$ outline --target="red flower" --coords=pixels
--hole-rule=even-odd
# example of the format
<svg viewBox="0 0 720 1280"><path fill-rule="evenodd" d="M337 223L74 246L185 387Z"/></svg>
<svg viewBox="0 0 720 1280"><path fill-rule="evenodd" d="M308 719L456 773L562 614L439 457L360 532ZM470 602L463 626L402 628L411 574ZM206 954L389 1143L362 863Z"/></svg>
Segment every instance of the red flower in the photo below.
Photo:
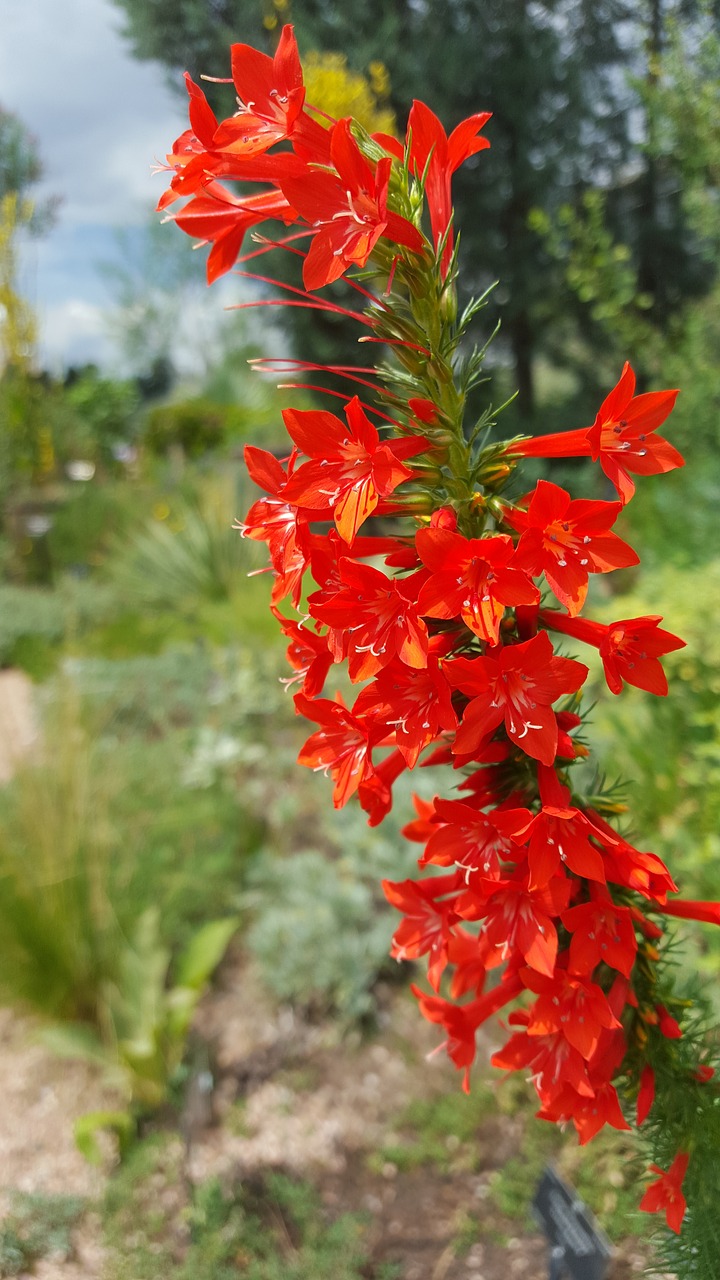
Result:
<svg viewBox="0 0 720 1280"><path fill-rule="evenodd" d="M580 612L586 600L589 573L603 573L639 563L639 558L630 546L609 530L621 509L623 504L571 498L567 491L545 480L539 480L533 493L527 511L506 508L505 519L522 534L512 563L532 576L544 574L552 591L573 616Z"/></svg>
<svg viewBox="0 0 720 1280"><path fill-rule="evenodd" d="M221 126L216 137L216 146L245 155L266 151L274 144L291 136L296 121L303 107L305 96L301 65L292 26L285 25L273 58L247 45L238 43L231 46L232 75L239 102L239 111Z"/></svg>
<svg viewBox="0 0 720 1280"><path fill-rule="evenodd" d="M588 434L591 455L594 460L599 459L603 470L615 487L623 503L627 503L636 490L628 472L646 475L664 473L684 465L684 460L677 450L665 440L654 433L672 411L678 392L674 390L634 395L635 375L627 362L618 383L604 401Z"/></svg>
<svg viewBox="0 0 720 1280"><path fill-rule="evenodd" d="M389 903L404 914L405 918L393 935L391 955L398 960L416 959L429 952L428 979L436 992L448 959L447 950L451 935L450 924L454 916L454 901L462 882L456 873L424 880L407 880L402 882L382 881L382 888Z"/></svg>
<svg viewBox="0 0 720 1280"><path fill-rule="evenodd" d="M570 791L561 785L553 770L539 766L538 771L543 804L539 814L533 815L527 808L495 812L494 819L501 832L509 836L519 845L528 845L528 862L530 870L530 887L535 889L547 884L563 864L583 879L604 882L606 878L603 856L595 845L590 843L590 837L600 840L603 844L620 842L615 835L610 836L581 811L569 805Z"/></svg>
<svg viewBox="0 0 720 1280"><path fill-rule="evenodd" d="M513 950L534 970L549 977L553 976L558 946L557 931L553 922L567 904L571 888L567 877L556 877L540 890L529 890L527 871L521 871L511 878L491 882L483 887L485 900L478 898L471 887L458 899L456 909L463 919L484 921L482 934L493 947L486 960L486 967L492 968L504 961Z"/></svg>
<svg viewBox="0 0 720 1280"><path fill-rule="evenodd" d="M329 668L333 663L333 658L328 648L325 636L310 628L283 616L275 606L271 604L271 609L283 632L290 640L286 655L289 664L297 674L281 682L287 687L302 680L301 692L309 698L314 698L321 694Z"/></svg>
<svg viewBox="0 0 720 1280"><path fill-rule="evenodd" d="M661 908L664 914L679 918L720 925L720 903L688 900L675 900L671 902L666 902Z"/></svg>
<svg viewBox="0 0 720 1280"><path fill-rule="evenodd" d="M281 495L288 477L277 459L270 453L249 445L245 449L245 461L251 478L258 486L267 490L271 496L260 499L251 506L244 522L234 526L240 529L242 536L267 543L273 567L277 576L272 595L272 601L275 605L289 593L296 608L302 593L302 579L310 557L310 537L306 515L283 500Z"/></svg>
<svg viewBox="0 0 720 1280"><path fill-rule="evenodd" d="M532 969L525 969L522 974L525 985L538 994L538 999L529 1011L528 1034L541 1036L560 1032L586 1060L592 1057L603 1029L613 1030L621 1027L613 1012L602 989L585 977L558 970L550 977L543 976Z"/></svg>
<svg viewBox="0 0 720 1280"><path fill-rule="evenodd" d="M424 668L427 663L428 642L427 631L413 602L412 580L395 581L373 567L342 558L339 562L341 586L332 593L318 592L309 597L308 608L311 615L342 634L350 677L353 682L363 681L375 675L396 656L405 664L414 668Z"/></svg>
<svg viewBox="0 0 720 1280"><path fill-rule="evenodd" d="M402 836L409 841L424 843L435 830L433 819L435 812L434 802L425 800L414 793L411 800L418 816L401 829Z"/></svg>
<svg viewBox="0 0 720 1280"><path fill-rule="evenodd" d="M321 770L332 777L335 783L333 801L336 808L342 808L362 783L374 774L371 752L375 739L370 725L354 716L342 703L323 698L312 700L298 693L294 699L297 712L318 723L322 727L309 737L300 752L298 762L317 771Z"/></svg>
<svg viewBox="0 0 720 1280"><path fill-rule="evenodd" d="M479 131L491 117L491 112L478 113L461 122L448 137L441 122L428 106L415 99L409 115L407 133L411 171L419 179L425 179L425 187L435 248L438 252L442 243L442 273L446 274L452 255L452 211L451 176L469 157L490 146L488 138L478 136ZM404 150L396 139L380 134L378 139L400 160L404 160Z"/></svg>
<svg viewBox="0 0 720 1280"><path fill-rule="evenodd" d="M639 851L617 835L605 820L592 809L588 809L587 814L598 832L599 838L605 842L605 869L608 882L619 884L660 905L665 903L669 892L678 891L666 866L657 855L648 851ZM650 922L645 922L646 929Z"/></svg>
<svg viewBox="0 0 720 1280"><path fill-rule="evenodd" d="M619 381L603 402L592 427L513 442L507 446L511 453L527 457L561 457L590 456L601 463L602 468L615 487L624 505L633 495L636 487L628 472L645 475L664 473L684 465L684 459L672 445L654 433L672 411L678 391L671 390L634 395L635 375L626 362Z"/></svg>
<svg viewBox="0 0 720 1280"><path fill-rule="evenodd" d="M246 234L250 228L268 219L278 219L289 225L296 221L297 213L281 192L273 189L253 195L235 196L218 183L212 183L187 203L182 211L174 215L174 219L182 230L200 242L210 242L213 246L208 257L206 267L208 283L212 283L220 276L233 268Z"/></svg>
<svg viewBox="0 0 720 1280"><path fill-rule="evenodd" d="M361 525L376 509L381 498L385 498L414 473L399 460L423 451L427 446L423 439L405 438L386 443L381 441L377 430L364 413L357 397L353 397L345 407L347 426L331 412L319 410L283 410L283 418L288 432L298 449L313 460L300 466L288 481L283 494L286 500L317 512L332 512L339 533L346 543L352 543Z"/></svg>
<svg viewBox="0 0 720 1280"><path fill-rule="evenodd" d="M668 691L667 678L658 660L660 656L685 647L685 641L658 627L663 617L655 615L619 620L608 625L587 619L571 619L555 611L542 609L538 617L547 627L564 633L598 648L608 686L614 694L622 692L623 682L664 697Z"/></svg>
<svg viewBox="0 0 720 1280"><path fill-rule="evenodd" d="M505 609L516 604L532 604L540 597L537 589L521 571L508 567L513 555L513 541L506 535L469 539L447 529L427 528L416 533L416 547L421 560L430 571L430 577L419 592L418 607L421 615L444 619L460 618L479 638L494 644L498 642L499 625Z"/></svg>
<svg viewBox="0 0 720 1280"><path fill-rule="evenodd" d="M343 275L350 266L364 267L381 236L420 253L425 242L421 234L411 222L388 209L388 193L392 160L388 157L381 158L374 170L361 153L352 135L349 118L337 122L331 133L331 159L336 173L309 168L303 176L290 176L281 180L281 186L288 200L316 231L303 266L303 279L306 290L317 289Z"/></svg>
<svg viewBox="0 0 720 1280"><path fill-rule="evenodd" d="M592 1098L594 1091L588 1079L586 1060L561 1032L557 1031L547 1035L529 1034L530 1013L525 1010L514 1012L507 1021L522 1025L527 1029L513 1034L503 1048L492 1055L490 1065L508 1070L523 1070L530 1068L535 1086L539 1096L546 1106L567 1084L577 1093Z"/></svg>
<svg viewBox="0 0 720 1280"><path fill-rule="evenodd" d="M587 1097L576 1092L571 1086L567 1085L540 1109L537 1117L559 1123L571 1120L576 1128L580 1145L587 1144L607 1123L617 1130L629 1131L631 1127L627 1122L622 1112L616 1090L608 1080L593 1085L594 1092L592 1097Z"/></svg>
<svg viewBox="0 0 720 1280"><path fill-rule="evenodd" d="M637 944L631 916L627 908L616 905L609 896L600 898L593 889L594 896L591 901L574 906L562 913L562 923L573 935L570 947L570 972L588 975L592 973L599 963L603 962L630 978L637 950Z"/></svg>
<svg viewBox="0 0 720 1280"><path fill-rule="evenodd" d="M498 830L494 814L486 814L466 803L436 798L433 812L435 820L420 865L430 863L446 866L456 865L470 872L479 872L484 878L497 880L501 873L500 861L514 858L514 847L512 841Z"/></svg>
<svg viewBox="0 0 720 1280"><path fill-rule="evenodd" d="M576 692L587 677L588 668L574 660L555 656L547 634L543 632L524 643L503 647L497 657L486 655L471 660L460 658L444 665L445 675L452 685L471 696L453 747L457 755L472 752L504 721L508 736L528 755L549 766L555 761L558 742L558 724L550 705L560 696Z"/></svg>
<svg viewBox="0 0 720 1280"><path fill-rule="evenodd" d="M395 736L395 741L410 769L414 767L422 750L444 731L451 731L457 727L457 717L451 703L451 690L435 656L428 654L428 666L423 669L412 668L395 659L378 675L374 683L363 690L355 704L356 713L371 715Z"/></svg>
<svg viewBox="0 0 720 1280"><path fill-rule="evenodd" d="M639 1206L640 1210L652 1213L664 1211L668 1227L679 1235L686 1208L686 1201L681 1189L689 1162L689 1153L679 1153L673 1161L668 1171L664 1172L659 1166L653 1164L649 1167L652 1172L659 1175L658 1179L647 1188Z"/></svg>
<svg viewBox="0 0 720 1280"><path fill-rule="evenodd" d="M421 1011L429 1021L442 1025L448 1033L444 1046L457 1068L464 1068L463 1090L469 1093L469 1073L476 1053L476 1033L479 1026L518 994L522 985L517 975L506 974L496 988L463 1006L458 1006L438 997L427 996L413 984L411 989L418 999Z"/></svg>

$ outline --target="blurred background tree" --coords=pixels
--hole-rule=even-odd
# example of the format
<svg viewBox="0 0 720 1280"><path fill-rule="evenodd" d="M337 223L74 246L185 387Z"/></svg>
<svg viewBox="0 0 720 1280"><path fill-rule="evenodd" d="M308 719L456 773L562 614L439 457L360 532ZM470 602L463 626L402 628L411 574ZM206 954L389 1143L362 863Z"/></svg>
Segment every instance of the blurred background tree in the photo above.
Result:
<svg viewBox="0 0 720 1280"><path fill-rule="evenodd" d="M501 350L511 362L519 416L530 423L537 408L536 370L539 357L578 371L594 396L594 346L604 330L590 301L571 288L543 232L564 206L582 210L587 193L602 192L602 225L627 247L641 306L654 329L666 331L684 300L704 294L712 278L705 260L699 261L682 196L682 173L673 159L654 144L658 128L654 95L670 26L680 23L693 32L716 21L714 11L693 0L551 0L542 4L523 0L399 0L393 5L371 0L361 8L319 0L215 3L211 0L159 0L150 7L139 0L114 0L126 16L126 33L137 57L161 61L177 86L181 69L221 76L227 74L227 46L233 41L264 42L270 52L283 22L294 21L302 50L347 51L352 69L367 74L380 56L388 70L387 102L402 127L417 89L449 126L477 109L493 110L492 149L460 172L456 180L457 216L465 246L464 288L474 293L499 280L494 305L503 322ZM229 97L223 86L207 85L208 94L225 115ZM294 339L301 356L309 323L303 312L302 326L295 322ZM327 110L342 111L342 104L328 100ZM323 93L322 77L310 87ZM326 359L315 345L315 360Z"/></svg>

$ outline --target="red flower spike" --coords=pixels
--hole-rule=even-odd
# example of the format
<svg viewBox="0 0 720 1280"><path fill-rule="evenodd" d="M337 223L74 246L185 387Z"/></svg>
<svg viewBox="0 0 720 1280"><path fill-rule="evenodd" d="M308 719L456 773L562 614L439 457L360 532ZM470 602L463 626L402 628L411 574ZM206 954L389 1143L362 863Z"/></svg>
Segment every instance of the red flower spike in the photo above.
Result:
<svg viewBox="0 0 720 1280"><path fill-rule="evenodd" d="M547 633L543 632L524 643L503 647L497 657L487 655L471 660L461 658L444 663L445 676L453 686L471 697L453 747L455 754L467 754L479 747L503 721L509 738L528 755L547 765L553 764L557 754L558 724L550 705L561 696L576 692L587 678L588 668L574 660L555 656Z"/></svg>
<svg viewBox="0 0 720 1280"><path fill-rule="evenodd" d="M689 1153L678 1153L667 1172L654 1164L649 1166L650 1171L658 1175L658 1179L647 1188L639 1205L640 1210L651 1213L665 1212L668 1227L679 1235L686 1208L686 1201L681 1189L689 1162Z"/></svg>
<svg viewBox="0 0 720 1280"><path fill-rule="evenodd" d="M636 1112L636 1123L638 1127L644 1123L651 1109L655 1095L655 1074L652 1067L647 1063L641 1073Z"/></svg>
<svg viewBox="0 0 720 1280"><path fill-rule="evenodd" d="M299 450L313 460L299 466L288 481L283 494L285 500L317 512L332 513L339 533L346 543L352 544L361 525L376 509L380 500L389 496L402 482L411 478L414 473L399 460L421 452L428 447L423 439L406 438L383 443L376 428L363 411L358 397L353 397L345 407L347 425L329 411L285 409L283 418L289 434Z"/></svg>
<svg viewBox="0 0 720 1280"><path fill-rule="evenodd" d="M548 628L562 632L598 648L608 686L614 694L620 694L624 682L663 697L668 693L667 678L658 660L660 656L685 647L685 641L658 627L663 618L658 615L619 620L607 625L588 619L575 619L551 610L543 609L539 615L540 621Z"/></svg>
<svg viewBox="0 0 720 1280"><path fill-rule="evenodd" d="M523 572L508 567L513 555L513 542L506 534L478 539L467 539L459 534L443 528L426 528L416 533L416 548L423 563L430 571L430 576L420 591L418 606L420 615L443 619L459 618L481 639L493 644L498 642L500 621L506 608L519 604L531 604L539 598L539 592Z"/></svg>
<svg viewBox="0 0 720 1280"><path fill-rule="evenodd" d="M544 574L552 591L573 617L581 611L586 599L589 573L604 573L639 563L639 558L632 548L609 530L623 507L621 503L571 499L567 491L548 481L539 480L526 510L505 509L505 520L522 534L512 564L534 577Z"/></svg>

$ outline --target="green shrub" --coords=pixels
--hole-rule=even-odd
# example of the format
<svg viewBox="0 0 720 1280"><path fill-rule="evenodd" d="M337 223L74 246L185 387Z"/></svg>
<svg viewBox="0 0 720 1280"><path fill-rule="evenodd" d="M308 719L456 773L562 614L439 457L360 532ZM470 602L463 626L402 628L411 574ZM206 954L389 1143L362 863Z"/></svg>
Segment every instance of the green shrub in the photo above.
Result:
<svg viewBox="0 0 720 1280"><path fill-rule="evenodd" d="M379 884L384 875L397 880L413 873L419 850L399 837L398 824L405 820L410 781L398 786L397 819L389 818L382 831L368 828L365 815L350 806L321 825L320 835L335 848L334 856L314 850L302 850L281 858L260 858L250 870L248 903L255 915L245 938L248 948L258 962L265 982L278 998L321 1012L335 1011L345 1022L366 1016L374 1010L373 986L383 971L395 972L395 962L388 960L389 941L400 919L385 901ZM433 785L428 777L422 780L426 787Z"/></svg>
<svg viewBox="0 0 720 1280"><path fill-rule="evenodd" d="M196 458L210 451L221 448L229 437L241 435L249 417L240 409L202 398L194 398L154 408L148 413L144 437L147 446L155 454L164 454L173 446L180 447L188 458Z"/></svg>
<svg viewBox="0 0 720 1280"><path fill-rule="evenodd" d="M111 577L131 605L164 608L192 605L202 600L226 600L236 591L243 576L258 564L257 548L242 539L233 525L233 512L226 493L207 491L198 503L174 501L168 520L149 522L122 544L117 544L110 569Z"/></svg>

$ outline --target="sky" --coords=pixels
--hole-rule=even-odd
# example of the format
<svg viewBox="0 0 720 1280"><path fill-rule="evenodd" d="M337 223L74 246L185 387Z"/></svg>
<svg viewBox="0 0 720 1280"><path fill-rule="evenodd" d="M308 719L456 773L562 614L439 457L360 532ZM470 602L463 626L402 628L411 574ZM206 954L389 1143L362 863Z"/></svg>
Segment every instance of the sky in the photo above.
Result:
<svg viewBox="0 0 720 1280"><path fill-rule="evenodd" d="M35 136L46 174L36 196L53 195L61 199L56 225L49 234L27 246L23 256L21 284L23 292L36 306L40 323L40 358L43 365L57 372L71 364L95 361L110 369L118 357L104 318L114 302L113 290L102 264L118 257L118 229L146 225L164 185L163 177L151 173L153 162L165 155L174 139L187 127L183 99L167 86L164 70L155 64L134 61L121 34L122 14L107 0L0 0L0 104L17 115ZM169 226L167 234L181 234Z"/></svg>

